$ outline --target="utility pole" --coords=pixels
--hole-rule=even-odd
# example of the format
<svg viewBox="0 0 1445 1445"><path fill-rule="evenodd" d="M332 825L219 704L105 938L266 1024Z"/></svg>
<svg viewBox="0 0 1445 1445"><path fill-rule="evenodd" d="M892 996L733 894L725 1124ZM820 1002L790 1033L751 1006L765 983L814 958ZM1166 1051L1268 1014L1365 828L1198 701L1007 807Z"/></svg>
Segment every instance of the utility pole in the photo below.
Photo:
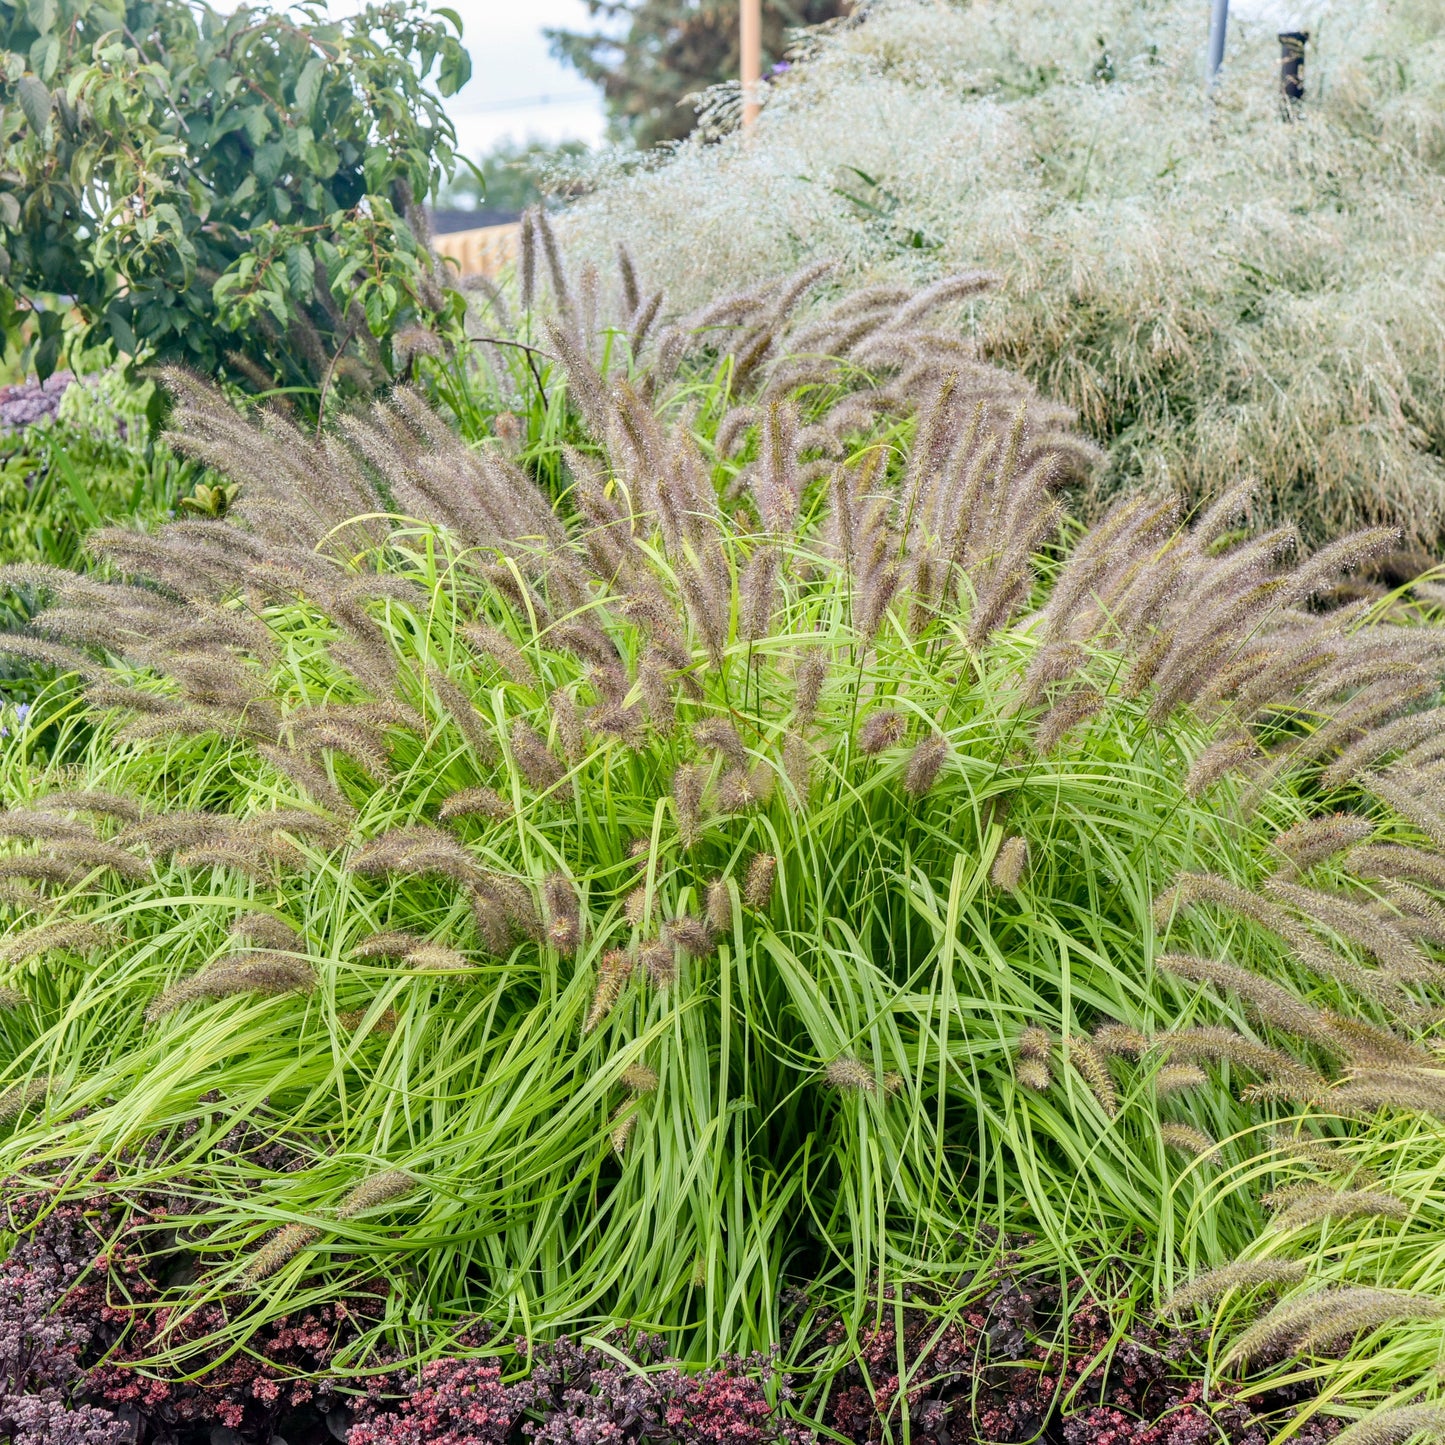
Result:
<svg viewBox="0 0 1445 1445"><path fill-rule="evenodd" d="M1208 66L1208 83L1211 88L1215 85L1224 56L1229 10L1229 0L1214 0L1209 41Z"/></svg>
<svg viewBox="0 0 1445 1445"><path fill-rule="evenodd" d="M740 28L740 48L741 56L740 77L743 101L742 120L744 131L750 131L756 122L760 107L761 67L761 0L741 0Z"/></svg>

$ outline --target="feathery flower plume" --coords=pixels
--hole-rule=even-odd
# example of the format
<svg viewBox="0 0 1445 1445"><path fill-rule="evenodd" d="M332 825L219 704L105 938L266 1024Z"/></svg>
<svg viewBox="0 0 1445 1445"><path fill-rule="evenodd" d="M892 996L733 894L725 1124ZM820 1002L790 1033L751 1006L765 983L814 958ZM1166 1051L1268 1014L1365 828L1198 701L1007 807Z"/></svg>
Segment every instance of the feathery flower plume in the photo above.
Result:
<svg viewBox="0 0 1445 1445"><path fill-rule="evenodd" d="M1195 759L1186 776L1185 792L1192 799L1200 798L1229 773L1245 768L1259 757L1259 746L1249 733L1236 733L1228 736L1210 745Z"/></svg>
<svg viewBox="0 0 1445 1445"><path fill-rule="evenodd" d="M1093 1031L1093 1040L1096 1048L1106 1055L1138 1059L1147 1051L1150 1041L1145 1035L1127 1025L1111 1021L1099 1023Z"/></svg>
<svg viewBox="0 0 1445 1445"><path fill-rule="evenodd" d="M1406 979L1427 979L1433 976L1431 962L1424 952L1389 921L1376 918L1363 904L1352 898L1308 888L1281 878L1271 878L1264 883L1266 890L1314 924L1326 928L1358 944L1374 955L1385 968Z"/></svg>
<svg viewBox="0 0 1445 1445"><path fill-rule="evenodd" d="M1216 1147L1217 1142L1202 1130L1190 1125L1174 1122L1165 1122L1160 1124L1160 1137L1166 1146L1178 1149L1197 1157L1203 1157Z"/></svg>
<svg viewBox="0 0 1445 1445"><path fill-rule="evenodd" d="M1273 838L1270 845L1286 862L1286 877L1305 871L1315 864L1366 840L1374 831L1374 824L1368 819L1336 812L1326 817L1304 819Z"/></svg>
<svg viewBox="0 0 1445 1445"><path fill-rule="evenodd" d="M858 1059L848 1055L842 1055L828 1064L824 1072L827 1084L841 1091L875 1093L877 1086L873 1071Z"/></svg>
<svg viewBox="0 0 1445 1445"><path fill-rule="evenodd" d="M449 822L459 818L474 816L484 817L497 821L505 820L513 815L513 805L490 787L473 787L447 795L436 812L438 821Z"/></svg>
<svg viewBox="0 0 1445 1445"><path fill-rule="evenodd" d="M1157 1071L1154 1077L1154 1084L1157 1096L1163 1097L1198 1087L1207 1083L1207 1075L1198 1066L1191 1064L1166 1064Z"/></svg>
<svg viewBox="0 0 1445 1445"><path fill-rule="evenodd" d="M763 547L758 550L750 560L739 583L739 635L744 642L753 643L770 636L776 595L779 558L775 547Z"/></svg>
<svg viewBox="0 0 1445 1445"><path fill-rule="evenodd" d="M273 914L256 911L242 914L229 925L228 932L231 937L272 951L303 951L305 946L300 932L291 924Z"/></svg>
<svg viewBox="0 0 1445 1445"><path fill-rule="evenodd" d="M1374 1179L1374 1175L1358 1167L1353 1159L1333 1142L1319 1137L1291 1134L1277 1129L1271 1137L1271 1152L1305 1161L1334 1175L1354 1177L1362 1187Z"/></svg>
<svg viewBox="0 0 1445 1445"><path fill-rule="evenodd" d="M1347 1017L1327 1009L1320 1012L1319 1022L1325 1041L1343 1052L1357 1065L1395 1065L1411 1068L1431 1067L1435 1060L1428 1052L1391 1031L1357 1018Z"/></svg>
<svg viewBox="0 0 1445 1445"><path fill-rule="evenodd" d="M598 965L593 999L583 1026L583 1033L590 1033L602 1023L616 1004L627 980L632 973L635 961L631 953L620 948L606 951Z"/></svg>
<svg viewBox="0 0 1445 1445"><path fill-rule="evenodd" d="M991 871L991 880L994 886L1012 894L1019 894L1028 866L1028 844L1026 839L1017 834L1005 839L998 850Z"/></svg>
<svg viewBox="0 0 1445 1445"><path fill-rule="evenodd" d="M1403 1445L1421 1435L1427 1443L1445 1439L1445 1404L1431 1402L1405 1405L1377 1411L1352 1424L1335 1437L1335 1445Z"/></svg>
<svg viewBox="0 0 1445 1445"><path fill-rule="evenodd" d="M445 972L456 972L469 970L472 966L467 959L455 949L434 942L426 941L418 944L406 953L405 960L413 969L420 971Z"/></svg>
<svg viewBox="0 0 1445 1445"><path fill-rule="evenodd" d="M0 1096L0 1122L9 1122L44 1100L51 1090L51 1075L43 1075L27 1081L10 1086Z"/></svg>
<svg viewBox="0 0 1445 1445"><path fill-rule="evenodd" d="M309 993L316 983L314 970L306 960L280 953L258 952L254 954L228 956L206 965L197 973L166 990L154 1000L146 1010L146 1019L154 1021L186 1003L198 1000L220 999L246 993L274 996L292 992Z"/></svg>
<svg viewBox="0 0 1445 1445"><path fill-rule="evenodd" d="M1362 1331L1405 1320L1432 1319L1445 1315L1445 1300L1407 1292L1359 1286L1327 1289L1282 1302L1240 1335L1221 1362L1224 1369L1285 1348L1293 1355L1314 1352Z"/></svg>
<svg viewBox="0 0 1445 1445"><path fill-rule="evenodd" d="M548 707L563 753L569 764L574 766L585 757L587 750L586 731L582 717L575 700L566 688L558 688L551 693L548 700Z"/></svg>
<svg viewBox="0 0 1445 1445"><path fill-rule="evenodd" d="M416 1182L410 1174L400 1170L392 1170L368 1177L346 1194L336 1208L336 1218L349 1219L369 1210L402 1198L416 1189Z"/></svg>
<svg viewBox="0 0 1445 1445"><path fill-rule="evenodd" d="M1155 1040L1171 1060L1178 1059L1188 1062L1203 1060L1229 1062L1246 1068L1275 1083L1297 1092L1297 1098L1308 1099L1319 1097L1328 1086L1323 1078L1282 1051L1257 1043L1226 1027L1206 1025L1172 1030Z"/></svg>
<svg viewBox="0 0 1445 1445"><path fill-rule="evenodd" d="M523 652L502 630L486 622L470 622L460 628L461 634L476 651L490 660L513 681L524 687L535 686L536 675Z"/></svg>
<svg viewBox="0 0 1445 1445"><path fill-rule="evenodd" d="M1410 1208L1396 1196L1379 1189L1359 1189L1345 1190L1313 1189L1296 1197L1271 1220L1273 1226L1282 1230L1298 1228L1326 1220L1380 1217L1398 1220L1408 1219Z"/></svg>
<svg viewBox="0 0 1445 1445"><path fill-rule="evenodd" d="M693 741L699 749L720 754L735 766L742 767L748 763L748 754L745 746L731 723L721 719L703 721L696 724L692 730Z"/></svg>
<svg viewBox="0 0 1445 1445"><path fill-rule="evenodd" d="M552 872L543 879L542 896L547 919L547 940L558 953L568 956L575 952L581 937L581 915L575 886L567 876L558 872Z"/></svg>
<svg viewBox="0 0 1445 1445"><path fill-rule="evenodd" d="M686 850L696 842L700 826L702 797L707 774L702 766L695 764L683 764L674 773L672 785L672 803L680 844Z"/></svg>
<svg viewBox="0 0 1445 1445"><path fill-rule="evenodd" d="M51 951L61 951L78 954L85 954L103 945L107 939L103 930L84 921L62 919L29 927L0 940L0 963L18 963Z"/></svg>
<svg viewBox="0 0 1445 1445"><path fill-rule="evenodd" d="M45 852L50 857L88 872L100 869L109 869L131 882L142 882L151 879L151 868L147 862L115 844L96 839L88 840L55 840L45 846Z"/></svg>
<svg viewBox="0 0 1445 1445"><path fill-rule="evenodd" d="M860 752L865 756L872 757L901 742L906 730L906 720L900 711L893 709L876 709L868 715L858 729L857 744Z"/></svg>
<svg viewBox="0 0 1445 1445"><path fill-rule="evenodd" d="M1374 844L1358 847L1351 851L1346 861L1354 873L1361 877L1379 879L1407 879L1429 884L1445 892L1445 856L1405 845L1391 844Z"/></svg>
<svg viewBox="0 0 1445 1445"><path fill-rule="evenodd" d="M1262 1018L1280 1028L1303 1037L1318 1037L1322 1031L1320 1015L1289 990L1247 969L1223 960L1211 960L1188 954L1164 953L1155 958L1156 965L1167 972L1195 983L1208 983L1221 990L1234 992L1251 1005Z"/></svg>
<svg viewBox="0 0 1445 1445"><path fill-rule="evenodd" d="M91 828L82 823L47 812L27 809L10 809L0 813L0 838L19 839L28 841L45 840L61 840L92 841L96 837Z"/></svg>
<svg viewBox="0 0 1445 1445"><path fill-rule="evenodd" d="M1383 1107L1433 1115L1445 1119L1445 1078L1441 1074L1409 1069L1373 1068L1359 1070L1329 1091L1329 1103L1344 1113L1370 1114Z"/></svg>
<svg viewBox="0 0 1445 1445"><path fill-rule="evenodd" d="M452 836L428 825L414 824L407 827L394 829L368 840L348 861L350 871L366 876L435 874L463 884L475 882L482 872L472 855Z"/></svg>
<svg viewBox="0 0 1445 1445"><path fill-rule="evenodd" d="M641 928L648 920L647 889L646 884L639 884L628 893L624 901L624 915L630 925L635 928Z"/></svg>
<svg viewBox="0 0 1445 1445"><path fill-rule="evenodd" d="M705 917L708 928L716 935L725 934L732 922L732 900L726 877L717 877L709 884L706 895Z"/></svg>
<svg viewBox="0 0 1445 1445"><path fill-rule="evenodd" d="M1058 747L1069 733L1100 711L1105 703L1104 696L1091 687L1077 687L1063 694L1038 722L1034 737L1034 747L1039 756L1047 756Z"/></svg>
<svg viewBox="0 0 1445 1445"><path fill-rule="evenodd" d="M243 1274L243 1280L250 1287L255 1287L278 1272L289 1261L321 1238L321 1231L310 1225L292 1223L284 1226L254 1253Z"/></svg>
<svg viewBox="0 0 1445 1445"><path fill-rule="evenodd" d="M670 919L665 927L665 934L671 943L691 957L700 958L710 955L716 948L716 939L711 929L703 919L684 914Z"/></svg>
<svg viewBox="0 0 1445 1445"><path fill-rule="evenodd" d="M794 668L794 716L800 726L805 726L815 718L827 675L828 665L826 656L820 647L812 647L799 658Z"/></svg>
<svg viewBox="0 0 1445 1445"><path fill-rule="evenodd" d="M915 798L924 796L933 788L948 754L948 746L943 734L931 733L918 742L910 753L904 767L903 786L906 793Z"/></svg>
<svg viewBox="0 0 1445 1445"><path fill-rule="evenodd" d="M718 781L715 794L716 809L723 814L738 814L765 805L771 797L776 776L766 765L760 764L750 769L738 768L729 770Z"/></svg>
<svg viewBox="0 0 1445 1445"><path fill-rule="evenodd" d="M23 993L9 986L0 986L0 1010L9 1011L23 1006L30 1001Z"/></svg>
<svg viewBox="0 0 1445 1445"><path fill-rule="evenodd" d="M138 821L141 815L139 802L131 798L111 792L95 789L61 790L44 795L38 802L46 810L59 809L92 813L130 823Z"/></svg>
<svg viewBox="0 0 1445 1445"><path fill-rule="evenodd" d="M668 987L676 980L676 963L675 950L671 942L655 939L640 945L638 959L654 987Z"/></svg>
<svg viewBox="0 0 1445 1445"><path fill-rule="evenodd" d="M1052 1082L1052 1074L1047 1064L1037 1059L1020 1057L1015 1062L1015 1076L1020 1084L1035 1092L1042 1093L1048 1090Z"/></svg>
<svg viewBox="0 0 1445 1445"><path fill-rule="evenodd" d="M1068 1052L1069 1060L1088 1085L1106 1115L1113 1119L1117 1112L1117 1094L1113 1080L1109 1072L1106 1057L1087 1035L1071 1035L1068 1040Z"/></svg>
<svg viewBox="0 0 1445 1445"><path fill-rule="evenodd" d="M426 941L419 936L402 930L387 930L372 934L362 939L352 947L352 956L358 958L376 958L405 959L416 948Z"/></svg>
<svg viewBox="0 0 1445 1445"><path fill-rule="evenodd" d="M621 1108L627 1110L614 1125L609 1134L609 1141L614 1152L619 1158L624 1155L636 1126L638 1118L636 1110L624 1104Z"/></svg>
<svg viewBox="0 0 1445 1445"><path fill-rule="evenodd" d="M524 778L535 792L543 793L555 786L565 774L563 766L547 747L545 741L532 726L519 717L514 719L510 732L510 740L513 757Z"/></svg>
<svg viewBox="0 0 1445 1445"><path fill-rule="evenodd" d="M659 1077L654 1070L641 1063L634 1063L624 1068L619 1079L634 1095L646 1095L655 1092L659 1085Z"/></svg>
<svg viewBox="0 0 1445 1445"><path fill-rule="evenodd" d="M1445 815L1423 795L1414 791L1407 783L1408 776L1391 773L1370 773L1360 780L1360 787L1385 803L1401 816L1424 832L1438 848L1445 849Z"/></svg>
<svg viewBox="0 0 1445 1445"><path fill-rule="evenodd" d="M777 868L777 857L769 853L758 853L752 858L747 873L743 893L744 905L755 911L764 911L770 906Z"/></svg>
<svg viewBox="0 0 1445 1445"><path fill-rule="evenodd" d="M1160 1308L1160 1316L1178 1316L1201 1305L1210 1304L1232 1290L1245 1289L1276 1288L1302 1279L1308 1271L1307 1261L1276 1259L1239 1260L1197 1276L1176 1290Z"/></svg>
<svg viewBox="0 0 1445 1445"><path fill-rule="evenodd" d="M1019 1057L1048 1063L1052 1057L1053 1042L1048 1032L1043 1028L1036 1026L1029 1026L1022 1031L1016 1047Z"/></svg>

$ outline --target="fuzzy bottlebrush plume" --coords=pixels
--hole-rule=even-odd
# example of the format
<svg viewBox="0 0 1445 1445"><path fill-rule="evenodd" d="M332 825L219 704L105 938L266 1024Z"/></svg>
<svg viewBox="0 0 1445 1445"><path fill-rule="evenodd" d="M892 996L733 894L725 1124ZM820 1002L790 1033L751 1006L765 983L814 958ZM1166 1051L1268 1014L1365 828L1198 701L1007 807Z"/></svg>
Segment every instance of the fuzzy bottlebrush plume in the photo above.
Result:
<svg viewBox="0 0 1445 1445"><path fill-rule="evenodd" d="M1203 1131L1193 1126L1175 1122L1165 1122L1160 1124L1160 1136L1165 1145L1197 1157L1203 1157L1217 1147L1217 1141Z"/></svg>
<svg viewBox="0 0 1445 1445"><path fill-rule="evenodd" d="M824 1072L824 1077L829 1085L841 1091L872 1094L877 1092L877 1083L873 1070L853 1056L843 1055L829 1063Z"/></svg>
<svg viewBox="0 0 1445 1445"><path fill-rule="evenodd" d="M1406 845L1392 844L1373 844L1352 849L1345 860L1351 871L1362 878L1411 880L1430 885L1445 892L1445 856Z"/></svg>
<svg viewBox="0 0 1445 1445"><path fill-rule="evenodd" d="M915 798L922 797L932 790L948 755L948 745L942 734L932 733L920 740L911 751L905 763L903 775L903 786L906 793Z"/></svg>
<svg viewBox="0 0 1445 1445"><path fill-rule="evenodd" d="M629 951L615 948L604 954L598 965L593 998L583 1026L583 1033L591 1033L603 1022L616 1004L628 979L632 974L637 960Z"/></svg>
<svg viewBox="0 0 1445 1445"><path fill-rule="evenodd" d="M1028 868L1029 852L1027 839L1015 834L1005 839L999 848L990 873L991 881L995 887L1012 894L1020 893Z"/></svg>
<svg viewBox="0 0 1445 1445"><path fill-rule="evenodd" d="M1272 878L1264 885L1269 893L1314 925L1329 929L1359 945L1377 958L1386 971L1406 980L1427 980L1435 976L1435 970L1426 954L1389 921L1379 919L1357 900L1348 896L1308 888L1281 878Z"/></svg>
<svg viewBox="0 0 1445 1445"><path fill-rule="evenodd" d="M461 790L447 796L437 810L437 821L447 822L466 817L482 817L495 821L503 821L513 816L513 805L490 787L475 787Z"/></svg>
<svg viewBox="0 0 1445 1445"><path fill-rule="evenodd" d="M564 768L547 747L545 741L536 730L519 717L512 724L510 739L513 760L528 784L535 792L545 793L554 788L564 775Z"/></svg>
<svg viewBox="0 0 1445 1445"><path fill-rule="evenodd" d="M390 874L407 875L434 874L462 884L477 882L483 872L472 855L453 837L427 825L416 824L382 834L366 842L352 857L348 865L351 871L364 876L382 877Z"/></svg>
<svg viewBox="0 0 1445 1445"><path fill-rule="evenodd" d="M12 1010L22 1007L29 1002L27 996L18 990L8 986L0 986L0 1010Z"/></svg>
<svg viewBox="0 0 1445 1445"><path fill-rule="evenodd" d="M705 918L708 929L716 936L724 935L733 923L732 895L726 879L720 876L707 885Z"/></svg>
<svg viewBox="0 0 1445 1445"><path fill-rule="evenodd" d="M48 1074L12 1085L0 1093L0 1123L12 1121L46 1099L52 1090L52 1079Z"/></svg>
<svg viewBox="0 0 1445 1445"><path fill-rule="evenodd" d="M218 999L244 994L273 995L310 992L316 985L315 972L306 960L282 953L258 952L251 954L225 956L207 965L196 974L172 986L156 998L145 1011L147 1019L153 1021L192 1001Z"/></svg>
<svg viewBox="0 0 1445 1445"><path fill-rule="evenodd" d="M560 873L552 873L543 878L542 895L546 917L547 939L552 947L565 956L574 954L581 940L582 918L576 887L570 878Z"/></svg>
<svg viewBox="0 0 1445 1445"><path fill-rule="evenodd" d="M646 1095L654 1093L659 1085L659 1077L654 1070L640 1063L634 1063L624 1068L620 1076L620 1081L634 1095Z"/></svg>
<svg viewBox="0 0 1445 1445"><path fill-rule="evenodd" d="M1095 1047L1106 1056L1124 1057L1137 1060L1146 1052L1151 1041L1141 1032L1121 1023L1106 1021L1095 1027L1092 1035Z"/></svg>
<svg viewBox="0 0 1445 1445"><path fill-rule="evenodd" d="M690 957L699 958L707 957L714 952L717 942L716 935L705 919L684 914L670 919L665 926L665 934L670 942Z"/></svg>
<svg viewBox="0 0 1445 1445"><path fill-rule="evenodd" d="M893 709L879 709L870 713L859 726L857 740L859 751L865 756L873 757L902 741L906 730L906 721L902 713Z"/></svg>
<svg viewBox="0 0 1445 1445"><path fill-rule="evenodd" d="M1269 846L1282 857L1286 877L1306 871L1314 865L1368 839L1375 830L1375 825L1368 819L1337 812L1329 816L1302 820L1274 837Z"/></svg>
<svg viewBox="0 0 1445 1445"><path fill-rule="evenodd" d="M700 750L717 753L737 767L745 766L749 760L747 749L732 724L721 720L708 720L698 723L692 730L693 741Z"/></svg>
<svg viewBox="0 0 1445 1445"><path fill-rule="evenodd" d="M370 935L360 940L352 949L352 955L357 958L371 958L406 959L411 952L425 944L426 940L415 934L400 930L388 930Z"/></svg>
<svg viewBox="0 0 1445 1445"><path fill-rule="evenodd" d="M646 884L639 884L628 892L624 900L623 911L624 917L633 928L641 928L649 921L649 912L648 889Z"/></svg>
<svg viewBox="0 0 1445 1445"><path fill-rule="evenodd" d="M1036 1026L1030 1026L1022 1032L1016 1046L1015 1076L1026 1087L1040 1093L1048 1089L1053 1081L1050 1066L1053 1050L1053 1041L1048 1031Z"/></svg>
<svg viewBox="0 0 1445 1445"><path fill-rule="evenodd" d="M1284 1030L1306 1038L1318 1037L1325 1032L1318 1012L1305 1004L1291 991L1252 971L1226 961L1205 959L1194 955L1174 953L1156 955L1155 966L1169 973L1196 983L1207 983L1222 991L1235 993L1266 1021Z"/></svg>
<svg viewBox="0 0 1445 1445"><path fill-rule="evenodd" d="M766 805L772 794L776 777L770 768L762 764L748 769L740 768L731 769L719 779L714 792L714 798L719 814L733 815Z"/></svg>
<svg viewBox="0 0 1445 1445"><path fill-rule="evenodd" d="M813 720L817 713L828 671L828 660L820 648L811 648L800 657L794 668L794 716L799 725L805 726Z"/></svg>
<svg viewBox="0 0 1445 1445"><path fill-rule="evenodd" d="M706 770L696 764L683 764L673 775L671 794L675 821L680 844L684 849L689 848L696 842L701 824L702 799L707 777Z"/></svg>
<svg viewBox="0 0 1445 1445"><path fill-rule="evenodd" d="M1324 1290L1282 1302L1242 1333L1235 1341L1221 1362L1224 1369L1272 1354L1304 1355L1327 1348L1362 1331L1401 1321L1435 1319L1445 1315L1445 1299L1399 1291L1361 1286Z"/></svg>
<svg viewBox="0 0 1445 1445"><path fill-rule="evenodd" d="M416 1180L408 1173L401 1170L391 1170L368 1177L348 1192L336 1207L337 1219L349 1219L370 1210L395 1201L411 1193L416 1187Z"/></svg>
<svg viewBox="0 0 1445 1445"><path fill-rule="evenodd" d="M1195 1064L1167 1064L1157 1070L1153 1080L1156 1092L1161 1097L1183 1092L1202 1086L1208 1082L1208 1076Z"/></svg>
<svg viewBox="0 0 1445 1445"><path fill-rule="evenodd" d="M253 1254L243 1273L243 1281L250 1287L255 1288L278 1272L292 1259L321 1239L321 1231L313 1226L297 1223L292 1223L282 1227Z"/></svg>
<svg viewBox="0 0 1445 1445"><path fill-rule="evenodd" d="M137 799L98 789L78 789L50 792L36 801L47 811L69 811L88 812L127 823L137 822L141 816L141 806Z"/></svg>
<svg viewBox="0 0 1445 1445"><path fill-rule="evenodd" d="M677 968L675 947L669 942L655 939L641 944L638 954L638 961L654 987L663 988L672 985L676 979Z"/></svg>
<svg viewBox="0 0 1445 1445"><path fill-rule="evenodd" d="M1249 733L1236 733L1214 742L1200 753L1191 766L1185 780L1185 791L1190 798L1199 799L1228 774L1244 769L1259 756L1259 746Z"/></svg>
<svg viewBox="0 0 1445 1445"><path fill-rule="evenodd" d="M777 870L777 857L770 853L759 853L752 858L747 871L743 892L743 901L748 908L758 912L766 911L771 902Z"/></svg>
<svg viewBox="0 0 1445 1445"><path fill-rule="evenodd" d="M295 926L271 913L250 912L241 915L230 924L227 931L232 938L266 949L276 951L305 951L304 937Z"/></svg>
<svg viewBox="0 0 1445 1445"><path fill-rule="evenodd" d="M20 963L48 952L64 952L81 955L88 954L106 943L107 935L103 929L83 921L61 919L21 930L0 940L0 963Z"/></svg>
<svg viewBox="0 0 1445 1445"><path fill-rule="evenodd" d="M1160 1316L1178 1316L1204 1305L1211 1304L1230 1291L1274 1288L1296 1282L1305 1277L1309 1267L1306 1261L1268 1259L1240 1260L1197 1276L1174 1292L1159 1310Z"/></svg>
<svg viewBox="0 0 1445 1445"><path fill-rule="evenodd" d="M1117 1092L1108 1068L1107 1057L1087 1035L1073 1035L1068 1039L1067 1049L1069 1060L1088 1085L1106 1115L1111 1118L1116 1115L1118 1106Z"/></svg>
<svg viewBox="0 0 1445 1445"><path fill-rule="evenodd" d="M1445 1404L1430 1402L1404 1405L1376 1411L1350 1425L1335 1437L1335 1445L1404 1445L1417 1439L1424 1445L1445 1439Z"/></svg>
<svg viewBox="0 0 1445 1445"><path fill-rule="evenodd" d="M1158 1037L1156 1044L1171 1061L1193 1062L1203 1060L1226 1062L1249 1069L1273 1083L1292 1092L1291 1096L1304 1100L1318 1099L1325 1091L1328 1083L1321 1076L1282 1051L1246 1038L1235 1031L1224 1027L1207 1025L1173 1030Z"/></svg>
<svg viewBox="0 0 1445 1445"><path fill-rule="evenodd" d="M1398 1197L1382 1190L1366 1189L1337 1190L1312 1189L1294 1198L1272 1219L1272 1224L1281 1231L1308 1226L1326 1220L1345 1220L1359 1218L1381 1218L1404 1220L1410 1217L1409 1207Z"/></svg>

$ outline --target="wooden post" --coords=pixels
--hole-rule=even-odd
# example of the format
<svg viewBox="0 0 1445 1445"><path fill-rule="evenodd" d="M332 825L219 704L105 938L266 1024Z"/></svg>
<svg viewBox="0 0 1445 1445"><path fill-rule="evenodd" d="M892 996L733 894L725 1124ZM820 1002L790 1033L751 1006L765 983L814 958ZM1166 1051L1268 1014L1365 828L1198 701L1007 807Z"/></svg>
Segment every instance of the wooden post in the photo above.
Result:
<svg viewBox="0 0 1445 1445"><path fill-rule="evenodd" d="M744 131L751 130L756 122L760 107L761 67L761 0L741 0L740 33L740 47L741 57L740 76L743 100L742 119Z"/></svg>

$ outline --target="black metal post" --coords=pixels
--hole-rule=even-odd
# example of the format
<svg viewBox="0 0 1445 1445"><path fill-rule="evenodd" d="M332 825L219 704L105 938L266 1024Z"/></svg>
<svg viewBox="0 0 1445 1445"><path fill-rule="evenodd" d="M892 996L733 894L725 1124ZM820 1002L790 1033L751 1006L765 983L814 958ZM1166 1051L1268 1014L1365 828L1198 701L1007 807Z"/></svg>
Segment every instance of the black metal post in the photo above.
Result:
<svg viewBox="0 0 1445 1445"><path fill-rule="evenodd" d="M1278 38L1281 46L1280 73L1281 92L1285 103L1299 103L1305 96L1304 65L1309 33L1302 31L1279 33Z"/></svg>

